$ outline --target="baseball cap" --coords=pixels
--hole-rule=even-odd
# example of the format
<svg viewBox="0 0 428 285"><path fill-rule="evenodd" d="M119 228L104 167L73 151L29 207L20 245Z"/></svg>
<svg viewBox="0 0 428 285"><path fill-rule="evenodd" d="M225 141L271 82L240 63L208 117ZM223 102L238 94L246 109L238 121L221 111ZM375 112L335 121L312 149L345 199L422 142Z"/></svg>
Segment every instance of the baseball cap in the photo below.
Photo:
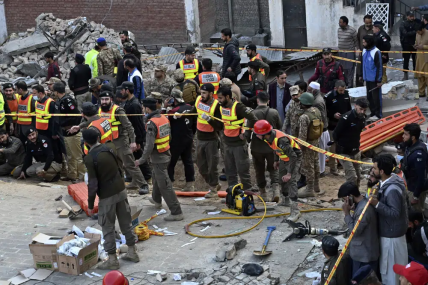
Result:
<svg viewBox="0 0 428 285"><path fill-rule="evenodd" d="M179 103L184 103L182 92L182 91L178 90L180 89L175 88L173 89L172 89L171 93L171 97L172 97Z"/></svg>
<svg viewBox="0 0 428 285"><path fill-rule="evenodd" d="M191 54L195 54L196 52L195 48L193 46L189 46L187 47L186 47L185 51L185 55Z"/></svg>
<svg viewBox="0 0 428 285"><path fill-rule="evenodd" d="M58 82L62 82L60 81L62 80L56 77L52 77L45 83L48 85L54 84Z"/></svg>
<svg viewBox="0 0 428 285"><path fill-rule="evenodd" d="M395 264L393 267L393 271L397 274L403 276L413 285L425 285L428 281L428 272L423 265L420 264L415 262L412 262L406 265Z"/></svg>
<svg viewBox="0 0 428 285"><path fill-rule="evenodd" d="M129 81L125 81L117 88L120 89L127 89L135 87L133 86L135 85L131 82Z"/></svg>
<svg viewBox="0 0 428 285"><path fill-rule="evenodd" d="M159 92L151 92L150 97L150 98L155 99L162 99L163 97L163 95Z"/></svg>
<svg viewBox="0 0 428 285"><path fill-rule="evenodd" d="M256 51L257 49L256 45L254 44L250 44L246 46L247 51L248 50L252 50Z"/></svg>
<svg viewBox="0 0 428 285"><path fill-rule="evenodd" d="M123 43L123 48L128 52L132 52L133 48L133 46L131 42L127 42Z"/></svg>
<svg viewBox="0 0 428 285"><path fill-rule="evenodd" d="M3 89L14 88L13 84L11 83L6 83L2 85Z"/></svg>
<svg viewBox="0 0 428 285"><path fill-rule="evenodd" d="M157 100L153 98L145 98L147 99L143 99L142 102L144 107L147 107L153 110L157 108L156 107Z"/></svg>
<svg viewBox="0 0 428 285"><path fill-rule="evenodd" d="M324 54L328 53L332 53L332 52L331 48L323 48L322 53Z"/></svg>
<svg viewBox="0 0 428 285"><path fill-rule="evenodd" d="M84 61L85 59L83 55L78 53L76 53L75 56L75 60L77 61L81 60L79 61Z"/></svg>
<svg viewBox="0 0 428 285"><path fill-rule="evenodd" d="M86 116L93 116L98 113L98 108L91 102L84 102L82 105L82 113Z"/></svg>
<svg viewBox="0 0 428 285"><path fill-rule="evenodd" d="M228 78L224 78L220 80L219 85L222 86L227 86L231 87L233 84L233 82Z"/></svg>
<svg viewBox="0 0 428 285"><path fill-rule="evenodd" d="M355 284L359 284L365 280L366 278L370 276L373 270L372 269L370 265L365 265L357 270L354 274L351 281L356 282Z"/></svg>
<svg viewBox="0 0 428 285"><path fill-rule="evenodd" d="M298 85L293 85L295 86L291 86L289 89L290 91L290 95L295 95L299 93L300 89Z"/></svg>
<svg viewBox="0 0 428 285"><path fill-rule="evenodd" d="M215 87L212 85L214 84L208 83L204 84L203 84L201 88L201 90L207 91L209 92L213 92L215 91Z"/></svg>
<svg viewBox="0 0 428 285"><path fill-rule="evenodd" d="M412 15L412 16L416 15L413 13L415 12L410 10L406 12L407 17L408 16Z"/></svg>

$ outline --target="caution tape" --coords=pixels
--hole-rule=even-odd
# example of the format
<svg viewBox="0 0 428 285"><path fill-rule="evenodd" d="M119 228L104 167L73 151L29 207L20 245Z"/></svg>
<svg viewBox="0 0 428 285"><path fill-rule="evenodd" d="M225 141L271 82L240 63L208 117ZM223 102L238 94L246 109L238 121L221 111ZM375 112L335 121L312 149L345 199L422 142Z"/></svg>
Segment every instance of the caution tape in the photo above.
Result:
<svg viewBox="0 0 428 285"><path fill-rule="evenodd" d="M391 67L386 65L387 66L382 66L388 69L401 71L406 72L410 72L415 73L428 75L428 72L415 71L411 70L406 70L404 69ZM345 58L336 56L332 56L332 57L340 60L352 62L361 64L361 62L359 61Z"/></svg>
<svg viewBox="0 0 428 285"><path fill-rule="evenodd" d="M276 51L297 52L321 52L324 50L322 49L304 49L306 48L300 49L289 49L283 48L285 49L277 48L259 48L256 50L267 50ZM390 53L395 54L410 53L421 54L428 53L428 51L382 51L382 53ZM354 50L336 50L332 49L332 52L336 52L357 53L362 53L362 51ZM224 48L222 47L213 47L211 48L204 48L202 49L213 50L220 50ZM245 48L240 48L240 50L245 50Z"/></svg>

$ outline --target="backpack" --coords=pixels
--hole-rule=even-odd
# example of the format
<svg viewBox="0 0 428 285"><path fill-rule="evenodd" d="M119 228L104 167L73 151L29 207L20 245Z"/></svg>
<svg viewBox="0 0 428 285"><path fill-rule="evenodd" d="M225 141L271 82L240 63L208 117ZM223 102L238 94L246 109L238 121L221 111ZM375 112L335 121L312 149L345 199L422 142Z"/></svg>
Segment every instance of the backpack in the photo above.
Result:
<svg viewBox="0 0 428 285"><path fill-rule="evenodd" d="M192 104L196 101L197 93L197 83L193 81L193 82L189 80L185 80L174 87L182 91L183 96L183 100L188 104Z"/></svg>
<svg viewBox="0 0 428 285"><path fill-rule="evenodd" d="M308 128L307 140L309 141L316 140L320 138L323 132L324 125L322 121L322 119L318 118L317 115L309 111L310 109L304 113L308 116L310 120L310 124Z"/></svg>

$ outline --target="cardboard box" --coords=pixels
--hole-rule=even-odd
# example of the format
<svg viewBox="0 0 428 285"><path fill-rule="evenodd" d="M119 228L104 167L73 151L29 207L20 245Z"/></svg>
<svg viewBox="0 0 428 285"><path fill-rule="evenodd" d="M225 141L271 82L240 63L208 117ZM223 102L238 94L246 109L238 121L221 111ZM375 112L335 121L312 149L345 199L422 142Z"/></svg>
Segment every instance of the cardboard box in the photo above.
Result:
<svg viewBox="0 0 428 285"><path fill-rule="evenodd" d="M43 234L38 234L33 237L32 242L29 246L30 251L33 256L34 264L35 268L40 269L45 269L53 271L58 271L58 260L57 247L56 242L62 238L60 237L56 237L50 236Z"/></svg>
<svg viewBox="0 0 428 285"><path fill-rule="evenodd" d="M139 216L142 210L142 209L139 210L138 211L136 206L132 206L130 207L131 211L132 225L132 229L139 225Z"/></svg>
<svg viewBox="0 0 428 285"><path fill-rule="evenodd" d="M90 239L91 243L90 245L80 250L78 256L74 257L67 256L63 255L58 255L58 263L59 271L67 274L74 275L78 275L83 273L98 263L98 246L100 242L101 236L96 234L91 234L85 233L84 237ZM75 239L74 235L70 235L63 238L57 245L57 247L61 246L64 242Z"/></svg>

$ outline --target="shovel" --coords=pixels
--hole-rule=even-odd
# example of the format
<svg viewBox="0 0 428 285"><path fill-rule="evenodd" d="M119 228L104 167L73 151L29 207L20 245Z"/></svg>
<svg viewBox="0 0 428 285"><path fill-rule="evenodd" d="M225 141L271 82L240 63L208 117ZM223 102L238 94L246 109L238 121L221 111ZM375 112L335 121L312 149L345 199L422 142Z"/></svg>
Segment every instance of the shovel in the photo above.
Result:
<svg viewBox="0 0 428 285"><path fill-rule="evenodd" d="M266 251L266 248L268 244L270 237L271 233L275 230L276 230L276 227L274 226L269 226L271 227L267 227L268 231L268 233L266 239L264 243L261 251L254 251L253 254L259 256L264 256L269 255L273 252L271 251Z"/></svg>

